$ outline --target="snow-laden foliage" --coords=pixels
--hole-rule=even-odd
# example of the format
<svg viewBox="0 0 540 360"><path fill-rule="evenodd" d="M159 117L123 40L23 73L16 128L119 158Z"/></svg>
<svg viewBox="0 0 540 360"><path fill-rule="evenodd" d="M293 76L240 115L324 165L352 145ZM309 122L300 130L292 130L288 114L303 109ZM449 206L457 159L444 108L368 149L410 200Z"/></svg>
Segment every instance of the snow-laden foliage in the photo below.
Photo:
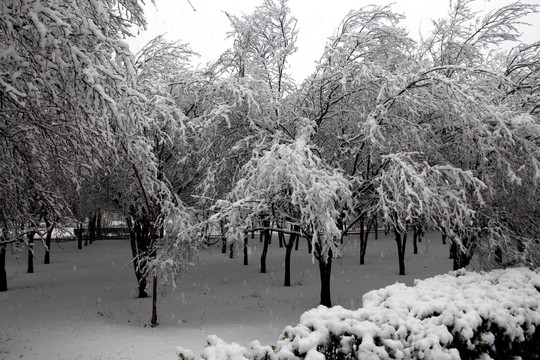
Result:
<svg viewBox="0 0 540 360"><path fill-rule="evenodd" d="M447 230L450 236L459 238L459 229L463 229L472 225L475 213L474 205L483 203L481 191L487 187L469 171L465 171L450 165L438 165L432 166L425 161L412 160L420 154L401 153L382 156L383 166L379 176L375 179L378 208L384 220L401 232L406 232L408 224L422 224Z"/></svg>
<svg viewBox="0 0 540 360"><path fill-rule="evenodd" d="M540 324L540 272L522 268L513 268L483 273L479 273L462 270L416 282L411 288L399 283L364 294L363 307L357 310L348 310L339 306L328 308L321 306L303 314L298 325L286 327L275 347L269 348L254 340L248 349L235 344L228 344L213 336L209 337L208 344L199 357L178 347L179 358L190 359L324 359L464 359L472 358L503 359L515 357L538 358L536 353L540 340L537 328Z"/></svg>
<svg viewBox="0 0 540 360"><path fill-rule="evenodd" d="M314 245L320 244L320 251L316 255L326 259L330 250L337 255L339 251L336 240L341 238L341 229L336 224L343 211L351 206L350 182L338 171L330 171L309 147L309 138L313 131L313 125L306 119L300 119L298 126L302 128L297 139L289 144L275 144L267 151L255 155L241 170L242 176L230 194L229 201L220 204L223 213L229 220L229 233L239 240L243 239L245 233L263 219L267 219L280 223L286 222L299 225L302 233L310 239Z"/></svg>

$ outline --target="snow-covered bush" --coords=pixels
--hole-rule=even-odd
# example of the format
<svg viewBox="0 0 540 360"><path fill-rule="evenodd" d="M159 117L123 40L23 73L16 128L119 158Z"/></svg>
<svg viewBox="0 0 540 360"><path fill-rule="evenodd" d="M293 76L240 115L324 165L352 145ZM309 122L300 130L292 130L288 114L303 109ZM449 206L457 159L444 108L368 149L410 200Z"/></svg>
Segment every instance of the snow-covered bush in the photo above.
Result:
<svg viewBox="0 0 540 360"><path fill-rule="evenodd" d="M461 270L423 280L417 280L412 288L399 283L364 294L363 307L357 310L348 310L338 306L331 308L320 306L303 314L298 325L285 327L276 347L261 346L259 342L252 342L248 350L236 344L227 344L214 336L208 338L208 347L200 354L203 359L432 359L505 359L516 358L538 359L537 350L540 346L540 333L535 330L540 324L540 270L533 271L523 267L482 273ZM192 354L178 348L180 358L196 359Z"/></svg>

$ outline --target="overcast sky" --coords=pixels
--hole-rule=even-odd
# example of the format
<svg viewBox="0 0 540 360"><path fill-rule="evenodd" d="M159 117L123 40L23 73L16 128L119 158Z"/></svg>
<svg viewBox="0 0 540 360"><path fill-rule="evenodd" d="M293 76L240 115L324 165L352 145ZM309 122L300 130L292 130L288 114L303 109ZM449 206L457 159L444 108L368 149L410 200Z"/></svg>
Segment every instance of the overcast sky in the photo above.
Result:
<svg viewBox="0 0 540 360"><path fill-rule="evenodd" d="M226 39L226 34L230 29L228 20L223 12L227 12L238 15L251 13L256 6L262 3L262 0L155 0L155 6L148 0L145 12L148 22L148 29L129 41L131 49L135 52L157 35L164 34L170 40L180 40L191 45L192 49L202 56L197 60L202 64L217 59L221 53L231 46L231 41ZM314 70L314 62L320 58L327 38L332 34L348 11L373 3L383 5L393 1L367 0L288 0L292 15L297 18L299 33L297 43L298 52L290 59L290 72L297 81L301 81ZM426 33L431 23L430 19L437 19L445 16L449 4L448 0L394 0L393 8L396 12L403 13L406 17L404 24L413 38L418 39L419 30ZM535 25L523 29L525 42L540 41L540 15L534 15L526 20ZM475 5L488 11L512 2L508 0L478 0ZM534 0L530 3L540 3L540 0Z"/></svg>

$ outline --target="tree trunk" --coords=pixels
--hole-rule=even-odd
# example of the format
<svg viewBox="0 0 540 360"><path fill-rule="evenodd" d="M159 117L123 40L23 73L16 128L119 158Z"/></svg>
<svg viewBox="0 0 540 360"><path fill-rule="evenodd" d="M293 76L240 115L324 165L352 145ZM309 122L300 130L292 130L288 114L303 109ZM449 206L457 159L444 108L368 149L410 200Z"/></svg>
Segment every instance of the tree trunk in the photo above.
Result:
<svg viewBox="0 0 540 360"><path fill-rule="evenodd" d="M151 323L152 327L156 327L158 325L157 316L157 278L155 275L153 278L153 287L152 306L152 310Z"/></svg>
<svg viewBox="0 0 540 360"><path fill-rule="evenodd" d="M221 242L222 246L221 250L222 254L226 254L227 250L227 240L225 234L223 220L220 220L220 226Z"/></svg>
<svg viewBox="0 0 540 360"><path fill-rule="evenodd" d="M244 237L244 242L243 246L244 254L244 265L247 266L248 264L248 234L246 233Z"/></svg>
<svg viewBox="0 0 540 360"><path fill-rule="evenodd" d="M310 253L311 255L312 251L312 246L311 239L307 237L306 237L308 249L308 253Z"/></svg>
<svg viewBox="0 0 540 360"><path fill-rule="evenodd" d="M46 247L45 250L44 260L44 264L50 264L50 252L51 242L52 232L54 228L54 225L49 223L46 218L45 221L47 227L47 230L45 242Z"/></svg>
<svg viewBox="0 0 540 360"><path fill-rule="evenodd" d="M78 223L77 226L78 232L77 237L78 249L82 249L82 245L83 231L83 225L82 223Z"/></svg>
<svg viewBox="0 0 540 360"><path fill-rule="evenodd" d="M413 235L413 254L418 254L418 244L420 236L420 231L418 227L416 226L414 226Z"/></svg>
<svg viewBox="0 0 540 360"><path fill-rule="evenodd" d="M147 247L143 226L142 227L138 220L134 220L134 223L129 217L126 221L130 234L130 240L135 274L138 284L138 298L147 298L148 296L146 289L147 287L147 280L144 271L146 265Z"/></svg>
<svg viewBox="0 0 540 360"><path fill-rule="evenodd" d="M405 251L407 238L407 234L406 232L402 234L396 229L394 229L395 239L398 248L399 270L399 275L405 275L405 264L404 260L405 256Z"/></svg>
<svg viewBox="0 0 540 360"><path fill-rule="evenodd" d="M300 237L296 234L290 234L289 236L289 240L288 242L284 241L285 249L286 247L285 263L285 267L284 286L291 286L291 280L290 282L291 272L291 265L290 263L292 250L295 243L297 243L297 238ZM299 231L299 226L295 225L291 227L293 231Z"/></svg>
<svg viewBox="0 0 540 360"><path fill-rule="evenodd" d="M377 241L378 237L378 222L376 214L373 221L374 222L374 226L375 238Z"/></svg>
<svg viewBox="0 0 540 360"><path fill-rule="evenodd" d="M89 234L88 233L89 243L92 245L96 238L96 220L97 218L95 214L92 214L92 215L89 220L88 228Z"/></svg>
<svg viewBox="0 0 540 360"><path fill-rule="evenodd" d="M447 244L447 236L445 232L442 232L441 234L442 244L445 245Z"/></svg>
<svg viewBox="0 0 540 360"><path fill-rule="evenodd" d="M319 265L321 286L320 299L320 304L328 307L332 307L331 298L331 292L330 283L331 277L332 255L331 249L325 262L322 257L323 256L318 255L317 257Z"/></svg>
<svg viewBox="0 0 540 360"><path fill-rule="evenodd" d="M4 245L0 245L0 292L8 291L7 290L7 275L5 266L6 262L6 246Z"/></svg>
<svg viewBox="0 0 540 360"><path fill-rule="evenodd" d="M299 248L300 236L296 236L295 243L295 251L298 251Z"/></svg>
<svg viewBox="0 0 540 360"><path fill-rule="evenodd" d="M100 240L102 237L102 215L101 210L98 210L96 220L96 240Z"/></svg>
<svg viewBox="0 0 540 360"><path fill-rule="evenodd" d="M360 224L360 265L364 265L365 263L365 255L367 250L367 246L369 235L369 233L375 222L375 219L369 220L369 218L367 222L367 226L364 230L364 223L365 223L364 219L361 219Z"/></svg>
<svg viewBox="0 0 540 360"><path fill-rule="evenodd" d="M285 241L284 236L285 238L284 233L280 232L278 232L279 247L282 248L284 247L284 243Z"/></svg>
<svg viewBox="0 0 540 360"><path fill-rule="evenodd" d="M33 273L34 271L33 261L34 255L33 249L34 247L34 239L35 233L34 231L30 231L27 235L28 241L28 255L27 272L29 273Z"/></svg>
<svg viewBox="0 0 540 360"><path fill-rule="evenodd" d="M229 245L229 258L232 259L234 258L234 243L231 241Z"/></svg>
<svg viewBox="0 0 540 360"><path fill-rule="evenodd" d="M270 241L270 237L271 235L269 230L266 229L261 231L263 235L263 250L261 256L260 265L261 269L261 273L266 273L266 258L268 250L268 246ZM268 226L269 228L269 223L270 222L266 221L263 223L263 227L267 228Z"/></svg>

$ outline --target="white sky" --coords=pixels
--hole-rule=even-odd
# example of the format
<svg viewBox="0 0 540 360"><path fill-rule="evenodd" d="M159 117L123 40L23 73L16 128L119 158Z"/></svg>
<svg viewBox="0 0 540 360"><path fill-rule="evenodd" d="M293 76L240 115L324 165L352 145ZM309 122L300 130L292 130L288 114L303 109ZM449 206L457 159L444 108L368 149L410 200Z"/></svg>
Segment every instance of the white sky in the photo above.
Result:
<svg viewBox="0 0 540 360"><path fill-rule="evenodd" d="M198 61L203 64L216 59L231 45L231 41L226 39L226 34L230 29L228 20L223 12L227 12L237 15L244 13L251 13L255 7L262 3L262 0L189 0L155 0L155 7L150 0L146 0L147 4L145 11L148 22L148 29L128 41L133 51L137 51L145 44L157 35L166 34L167 39L189 43L192 49L201 55ZM369 4L386 4L392 1L370 0L288 0L292 15L297 18L299 33L297 43L298 51L290 59L290 73L299 82L309 75L314 69L314 62L320 58L327 38L332 34L349 10L358 9ZM430 19L437 19L445 16L449 4L448 0L394 0L393 10L406 15L404 23L413 38L418 39L419 29L425 34L431 23ZM536 25L523 28L524 42L540 41L540 15L536 14L527 18L527 22ZM512 2L508 0L478 0L476 5L487 11ZM540 4L540 0L530 0L527 2ZM191 7L190 2L196 10Z"/></svg>

